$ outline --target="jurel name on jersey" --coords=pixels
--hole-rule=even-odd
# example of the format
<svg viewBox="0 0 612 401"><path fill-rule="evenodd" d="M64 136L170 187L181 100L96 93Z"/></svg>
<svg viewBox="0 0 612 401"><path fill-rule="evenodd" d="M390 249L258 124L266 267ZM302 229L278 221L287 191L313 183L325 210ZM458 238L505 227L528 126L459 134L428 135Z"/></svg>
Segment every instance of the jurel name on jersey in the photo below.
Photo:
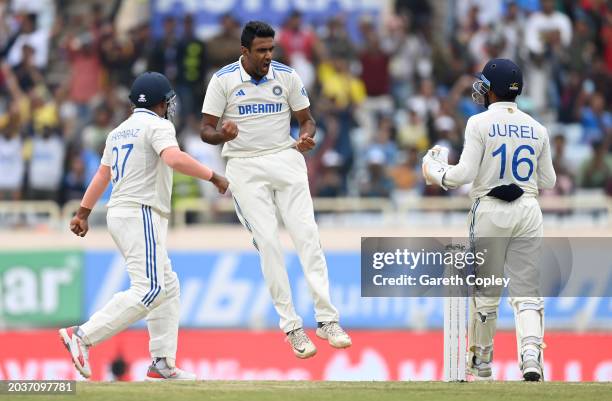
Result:
<svg viewBox="0 0 612 401"><path fill-rule="evenodd" d="M502 137L506 137L510 138L515 137L521 139L531 139L538 140L538 138L533 127L528 125L522 125L518 126L513 124L497 124L492 124L490 130L488 134L489 137L493 137L497 136Z"/></svg>

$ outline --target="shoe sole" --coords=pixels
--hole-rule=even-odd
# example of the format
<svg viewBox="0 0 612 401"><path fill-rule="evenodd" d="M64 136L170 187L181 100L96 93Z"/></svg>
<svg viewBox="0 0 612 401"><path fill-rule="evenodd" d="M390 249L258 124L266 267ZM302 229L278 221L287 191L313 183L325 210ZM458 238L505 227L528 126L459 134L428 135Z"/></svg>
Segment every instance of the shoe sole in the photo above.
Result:
<svg viewBox="0 0 612 401"><path fill-rule="evenodd" d="M333 344L324 333L325 332L321 332L317 329L315 333L318 338L325 340L327 340L330 345L334 348L339 349L344 349L349 347L353 344L351 342L347 344Z"/></svg>
<svg viewBox="0 0 612 401"><path fill-rule="evenodd" d="M533 371L531 372L525 372L523 375L523 377L525 381L534 382L540 381L541 376L540 373Z"/></svg>
<svg viewBox="0 0 612 401"><path fill-rule="evenodd" d="M91 376L91 374L87 375L79 365L78 362L73 356L69 346L70 340L68 335L66 329L63 328L58 331L60 338L61 341L64 346L68 351L71 357L73 364L77 370L81 375L83 377L87 379Z"/></svg>

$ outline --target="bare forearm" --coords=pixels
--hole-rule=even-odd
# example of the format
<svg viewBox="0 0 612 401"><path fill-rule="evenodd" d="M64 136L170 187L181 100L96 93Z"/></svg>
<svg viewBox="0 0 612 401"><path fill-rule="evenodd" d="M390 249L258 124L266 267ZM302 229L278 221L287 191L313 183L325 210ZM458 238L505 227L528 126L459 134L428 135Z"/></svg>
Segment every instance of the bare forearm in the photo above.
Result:
<svg viewBox="0 0 612 401"><path fill-rule="evenodd" d="M87 209L91 211L102 195L105 191L108 185L110 180L110 176L107 176L101 168L95 175L88 187L85 193L81 202L81 208Z"/></svg>
<svg viewBox="0 0 612 401"><path fill-rule="evenodd" d="M186 153L181 151L169 153L165 158L163 153L162 156L165 163L175 170L183 174L201 179L206 181L210 181L214 174L212 170L206 166L202 164Z"/></svg>
<svg viewBox="0 0 612 401"><path fill-rule="evenodd" d="M316 123L314 119L309 119L302 121L300 124L300 136L306 134L310 137L312 138L315 136L316 130Z"/></svg>
<svg viewBox="0 0 612 401"><path fill-rule="evenodd" d="M216 145L224 143L226 141L222 133L218 131L213 127L209 125L205 125L207 126L202 127L200 134L201 139L206 143L213 145Z"/></svg>

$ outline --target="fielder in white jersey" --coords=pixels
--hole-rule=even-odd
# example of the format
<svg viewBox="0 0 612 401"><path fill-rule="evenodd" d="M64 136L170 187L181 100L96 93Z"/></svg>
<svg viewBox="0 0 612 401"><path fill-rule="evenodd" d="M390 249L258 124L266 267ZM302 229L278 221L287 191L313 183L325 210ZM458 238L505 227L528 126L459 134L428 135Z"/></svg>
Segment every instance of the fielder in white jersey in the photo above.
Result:
<svg viewBox="0 0 612 401"><path fill-rule="evenodd" d="M464 146L458 165L448 166L446 159L447 149L436 147L428 152L423 161L423 172L427 181L450 189L468 183L473 183L470 195L474 202L469 215L470 238L474 246L488 251L484 264L477 267L476 275L505 275L510 278L510 301L515 314L519 365L526 381L543 381L544 315L544 303L538 292L538 252L543 234L541 210L537 201L538 190L552 188L557 180L552 163L547 129L517 107L515 99L521 92L523 84L520 68L509 59L493 59L488 62L474 86L474 100L487 106L488 110L470 118L466 125ZM476 377L487 378L491 376L491 364L500 292L476 291L471 300L468 333L469 352L468 371Z"/></svg>
<svg viewBox="0 0 612 401"><path fill-rule="evenodd" d="M147 72L137 78L131 88L130 98L136 107L130 117L109 133L99 169L86 191L79 210L70 223L71 230L82 238L88 231L87 217L111 180L114 186L108 203L107 222L110 234L125 259L130 282L129 290L115 294L107 304L82 325L60 329L59 334L70 354L77 370L85 377L90 377L91 370L88 358L88 349L121 331L142 318L146 318L150 338L149 349L153 362L147 373L146 380L194 380L195 375L175 367L179 318L180 292L177 276L173 271L166 249L166 239L172 187L172 170L211 182L224 194L228 186L227 181L179 149L174 126L168 118L174 114L175 94L166 77L159 73Z"/></svg>
<svg viewBox="0 0 612 401"><path fill-rule="evenodd" d="M210 144L224 143L222 155L228 159L226 171L239 219L252 234L253 243L259 252L262 271L276 310L280 317L280 327L285 332L294 353L299 358L307 358L316 354L316 348L302 328L302 320L295 311L285 265L284 255L279 238L278 211L295 244L305 276L314 300L315 318L318 323L317 336L328 340L333 347L344 348L351 345L351 339L338 324L339 315L330 299L327 266L320 242L308 185L306 165L302 153L314 148L315 122L310 113L308 96L300 78L292 68L272 60L275 31L267 24L253 20L245 26L241 36L242 55L238 61L219 70L212 78L207 89L203 106L202 140ZM292 111L300 125L300 136L296 142L290 135L290 122Z"/></svg>

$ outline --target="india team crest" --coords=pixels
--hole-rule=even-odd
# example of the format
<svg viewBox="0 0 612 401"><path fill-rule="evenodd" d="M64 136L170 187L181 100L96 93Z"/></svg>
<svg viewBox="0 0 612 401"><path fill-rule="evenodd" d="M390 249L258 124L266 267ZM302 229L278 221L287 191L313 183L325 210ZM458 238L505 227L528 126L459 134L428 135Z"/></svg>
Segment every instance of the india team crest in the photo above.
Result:
<svg viewBox="0 0 612 401"><path fill-rule="evenodd" d="M277 85L278 86L274 86L272 90L273 92L276 96L280 96L282 93L282 89L281 87Z"/></svg>

